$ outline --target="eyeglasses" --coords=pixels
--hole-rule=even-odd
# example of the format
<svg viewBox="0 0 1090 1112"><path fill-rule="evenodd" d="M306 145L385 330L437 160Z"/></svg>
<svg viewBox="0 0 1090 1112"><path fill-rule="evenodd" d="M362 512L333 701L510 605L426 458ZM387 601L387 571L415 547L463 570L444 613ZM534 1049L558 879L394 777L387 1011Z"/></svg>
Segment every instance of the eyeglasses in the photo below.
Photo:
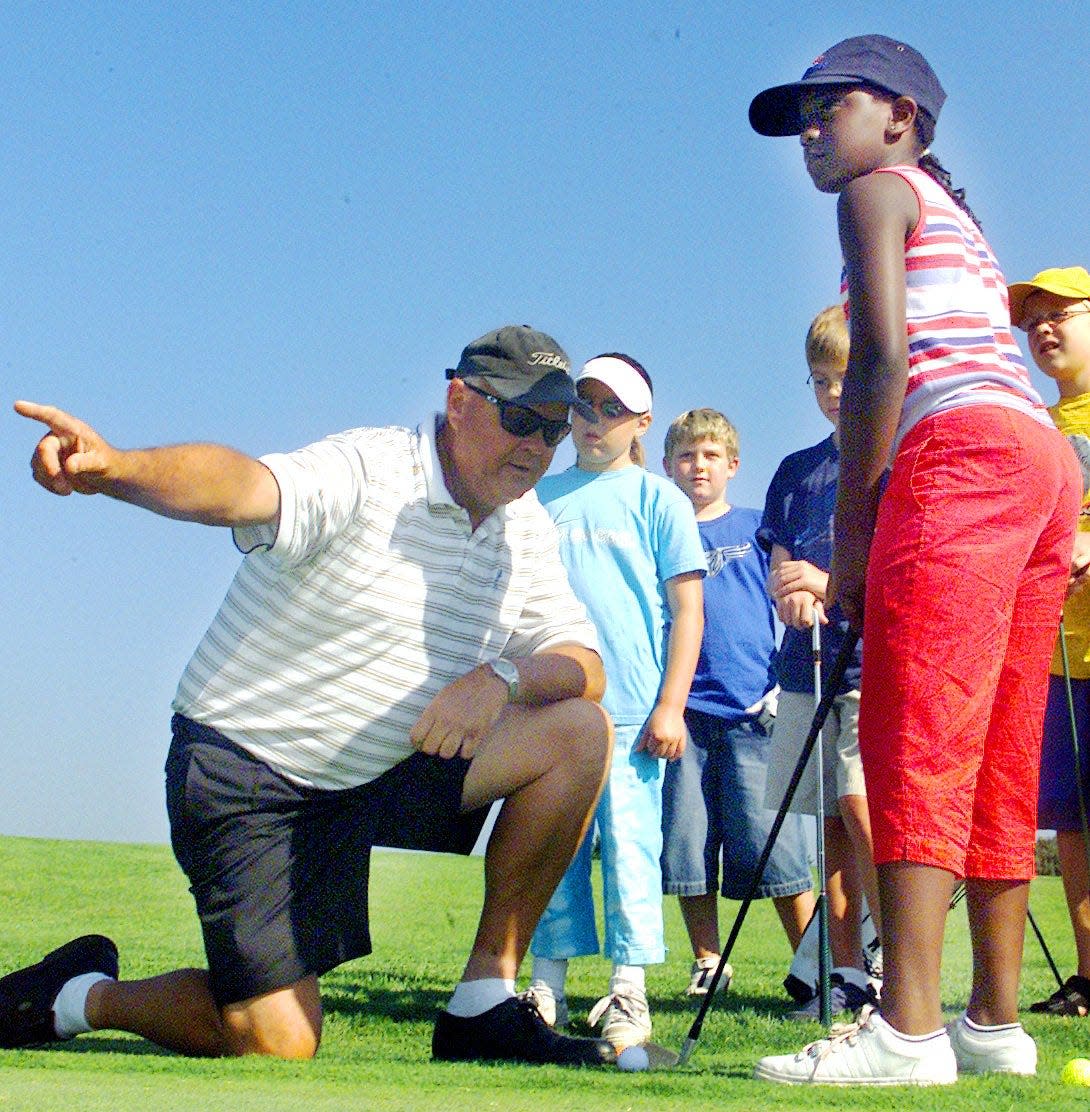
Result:
<svg viewBox="0 0 1090 1112"><path fill-rule="evenodd" d="M607 419L616 419L622 417L636 415L617 399L606 399L596 403L580 393L579 398L584 404Z"/></svg>
<svg viewBox="0 0 1090 1112"><path fill-rule="evenodd" d="M1090 313L1090 307L1074 307L1064 310L1059 310L1029 318L1024 318L1020 325L1025 332L1031 333L1043 324L1048 324L1051 328L1061 324L1073 316Z"/></svg>
<svg viewBox="0 0 1090 1112"><path fill-rule="evenodd" d="M546 447L554 447L567 436L571 429L569 421L548 419L532 409L506 400L477 387L468 382L463 383L468 389L484 398L498 409L500 425L508 434L521 438L527 438L541 431Z"/></svg>

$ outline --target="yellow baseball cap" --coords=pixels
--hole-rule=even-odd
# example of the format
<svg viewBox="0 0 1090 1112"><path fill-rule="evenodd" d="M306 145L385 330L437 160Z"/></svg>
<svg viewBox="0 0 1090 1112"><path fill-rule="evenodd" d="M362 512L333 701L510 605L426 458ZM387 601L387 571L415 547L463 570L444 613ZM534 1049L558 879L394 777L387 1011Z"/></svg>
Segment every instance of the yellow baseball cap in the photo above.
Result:
<svg viewBox="0 0 1090 1112"><path fill-rule="evenodd" d="M1023 316L1024 301L1035 291L1040 290L1064 297L1078 300L1090 299L1090 274L1084 267L1075 266L1063 268L1052 268L1041 271L1030 280L1013 284L1008 287L1011 322L1019 326Z"/></svg>

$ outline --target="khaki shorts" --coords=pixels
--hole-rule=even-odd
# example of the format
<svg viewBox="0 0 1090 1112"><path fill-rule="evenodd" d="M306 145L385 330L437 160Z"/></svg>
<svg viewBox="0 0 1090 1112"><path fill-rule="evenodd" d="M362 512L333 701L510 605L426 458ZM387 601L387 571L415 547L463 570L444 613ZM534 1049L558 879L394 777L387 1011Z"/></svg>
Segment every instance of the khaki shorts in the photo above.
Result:
<svg viewBox="0 0 1090 1112"><path fill-rule="evenodd" d="M866 796L866 790L858 743L859 691L851 691L836 697L824 725L821 736L824 774L824 812L827 817L839 816L838 798L848 795ZM781 691L772 735L767 777L765 806L772 809L779 809L809 731L816 710L813 694ZM812 759L797 788L790 811L808 814L817 814L817 788Z"/></svg>

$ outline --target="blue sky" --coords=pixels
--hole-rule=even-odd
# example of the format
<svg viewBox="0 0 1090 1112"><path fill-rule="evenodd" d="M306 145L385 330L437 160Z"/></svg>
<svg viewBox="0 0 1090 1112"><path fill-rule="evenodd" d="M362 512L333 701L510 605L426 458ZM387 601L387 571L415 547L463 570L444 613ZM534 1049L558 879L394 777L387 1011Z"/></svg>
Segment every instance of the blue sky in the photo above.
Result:
<svg viewBox="0 0 1090 1112"><path fill-rule="evenodd" d="M934 146L977 212L1011 281L1053 265L1090 264L1087 27L1083 4L947 3L897 23L889 3L481 3L301 4L6 3L0 10L2 100L0 302L5 393L67 407L123 447L196 439L224 441L251 453L288 449L355 424L414 424L443 400L443 373L470 339L502 323L525 322L554 334L577 362L606 349L629 351L650 369L656 384L655 420L647 442L655 462L670 418L697 404L722 408L741 429L743 466L730 491L735 503L760 505L778 459L827 432L805 383L801 341L811 316L836 298L839 264L833 200L810 186L796 141L762 139L749 130L745 109L760 88L797 78L816 54L844 36L875 31L905 38L929 58L949 93ZM2 426L5 667L0 672L0 834L165 841L162 771L173 687L239 562L226 532L173 522L100 498L53 499L33 485L26 466L38 432L9 409Z"/></svg>

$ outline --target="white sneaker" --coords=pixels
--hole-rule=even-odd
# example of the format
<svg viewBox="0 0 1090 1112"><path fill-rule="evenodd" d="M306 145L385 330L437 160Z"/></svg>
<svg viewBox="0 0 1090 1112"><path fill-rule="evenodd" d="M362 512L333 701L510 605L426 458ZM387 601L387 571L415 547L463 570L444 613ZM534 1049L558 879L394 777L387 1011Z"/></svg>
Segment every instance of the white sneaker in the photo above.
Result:
<svg viewBox="0 0 1090 1112"><path fill-rule="evenodd" d="M865 1006L878 1006L878 997L865 974L851 967L840 967L833 970L830 976L830 988L831 1008L832 1014L857 1013ZM803 1006L788 1013L788 1017L793 1020L808 1021L820 1019L820 994L813 997Z"/></svg>
<svg viewBox="0 0 1090 1112"><path fill-rule="evenodd" d="M549 984L539 979L534 979L518 997L531 1003L535 1006L545 1023L551 1027L558 1029L566 1028L569 1021L569 1011L566 997L562 992L558 997Z"/></svg>
<svg viewBox="0 0 1090 1112"><path fill-rule="evenodd" d="M1034 1041L1019 1023L984 1029L969 1025L964 1014L946 1026L960 1073L979 1073L996 1072L1032 1076L1036 1074L1037 1060L1037 1049Z"/></svg>
<svg viewBox="0 0 1090 1112"><path fill-rule="evenodd" d="M865 1008L858 1023L833 1028L830 1037L810 1044L794 1055L771 1056L759 1060L754 1072L756 1078L789 1084L866 1085L926 1085L953 1084L957 1078L957 1064L946 1030L919 1042L903 1039L873 1009Z"/></svg>
<svg viewBox="0 0 1090 1112"><path fill-rule="evenodd" d="M603 1025L601 1035L619 1049L629 1046L646 1043L650 1038L652 1027L647 999L644 991L636 986L623 981L611 982L611 993L599 1000L588 1014L588 1024L592 1027L603 1019Z"/></svg>
<svg viewBox="0 0 1090 1112"><path fill-rule="evenodd" d="M691 978L685 995L694 996L703 996L707 995L713 974L720 960L718 956L710 956L694 960L691 969ZM724 964L722 973L716 987L716 991L725 993L729 988L733 978L734 971L732 965L728 962Z"/></svg>

